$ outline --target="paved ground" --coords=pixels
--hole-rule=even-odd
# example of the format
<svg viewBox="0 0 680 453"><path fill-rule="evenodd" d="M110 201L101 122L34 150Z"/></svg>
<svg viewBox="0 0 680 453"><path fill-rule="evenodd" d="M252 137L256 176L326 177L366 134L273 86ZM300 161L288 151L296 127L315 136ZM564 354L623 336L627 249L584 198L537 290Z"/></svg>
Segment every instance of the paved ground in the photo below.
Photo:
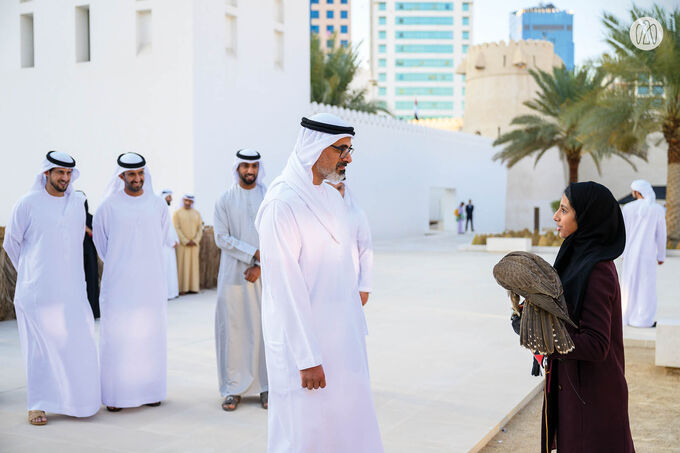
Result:
<svg viewBox="0 0 680 453"><path fill-rule="evenodd" d="M457 251L459 245L472 238L446 235L437 235L377 244L373 293L366 310L369 327L368 345L374 395L384 444L387 452L474 452L500 428L542 381L529 375L531 361L527 351L520 348L509 326L510 305L503 290L494 283L490 269L503 255ZM24 374L15 322L0 322L0 452L65 451L131 451L264 452L266 444L266 412L260 408L256 398L244 401L235 413L222 412L217 388L213 333L215 291L209 291L170 302L168 334L168 400L160 407L125 410L114 414L103 410L89 419L78 420L49 414L49 425L35 428L26 423ZM661 317L680 317L676 296L680 291L680 258L674 258L660 269ZM550 262L555 256L544 255Z"/></svg>

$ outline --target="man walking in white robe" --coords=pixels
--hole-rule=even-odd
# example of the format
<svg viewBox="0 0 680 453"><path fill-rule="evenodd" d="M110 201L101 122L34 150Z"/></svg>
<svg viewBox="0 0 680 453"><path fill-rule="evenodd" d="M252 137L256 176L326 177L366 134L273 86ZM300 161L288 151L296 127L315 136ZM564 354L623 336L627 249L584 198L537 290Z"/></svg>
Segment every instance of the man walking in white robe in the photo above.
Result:
<svg viewBox="0 0 680 453"><path fill-rule="evenodd" d="M166 245L164 248L164 257L166 269L166 274L168 293L168 299L176 299L179 295L177 259L176 248L179 243L179 239L173 225L168 228L168 240ZM161 191L161 196L165 201L168 207L170 211L172 200L172 191L168 189Z"/></svg>
<svg viewBox="0 0 680 453"><path fill-rule="evenodd" d="M3 246L17 272L14 302L21 345L26 367L29 420L31 424L42 425L48 422L44 411L78 417L87 417L96 413L101 406L99 376L93 317L87 297L83 260L83 240L86 222L83 195L73 190L72 183L80 176L74 158L62 152L50 151L47 155L30 191L18 201L13 210L5 233Z"/></svg>
<svg viewBox="0 0 680 453"><path fill-rule="evenodd" d="M333 187L323 183L324 178L336 182L342 179L346 167L351 161L351 139L355 129L331 114L318 114L310 118L303 118L295 147L282 174L272 183L259 210L255 225L259 231L263 286L263 331L269 380L269 397L268 452L374 453L383 451L370 385L365 340L366 327L351 254L352 240L348 231L342 197Z"/></svg>
<svg viewBox="0 0 680 453"><path fill-rule="evenodd" d="M258 393L263 409L268 407L268 387L261 319L261 303L262 289L260 277L259 240L254 224L255 217L266 191L262 181L264 173L260 155L256 150L244 149L237 152L233 169L234 185L220 197L215 206L214 221L215 241L221 252L218 282L218 295L215 320L215 334L219 389L224 400L221 407L227 411L236 410L243 394Z"/></svg>
<svg viewBox="0 0 680 453"><path fill-rule="evenodd" d="M657 308L656 267L665 261L666 253L666 232L665 213L663 208L655 202L656 197L653 188L650 183L644 180L636 180L630 185L636 200L625 205L622 210L626 229L626 245L623 257L621 284L621 289L623 324L638 327L654 327Z"/></svg>
<svg viewBox="0 0 680 453"><path fill-rule="evenodd" d="M101 308L100 343L102 400L110 411L118 411L122 408L145 405L157 406L166 398L167 312L167 291L165 265L163 255L164 247L168 245L168 230L170 222L166 203L153 192L150 173L142 156L135 153L125 153L118 157L118 166L102 203L94 216L93 229L96 248L104 264L100 301Z"/></svg>

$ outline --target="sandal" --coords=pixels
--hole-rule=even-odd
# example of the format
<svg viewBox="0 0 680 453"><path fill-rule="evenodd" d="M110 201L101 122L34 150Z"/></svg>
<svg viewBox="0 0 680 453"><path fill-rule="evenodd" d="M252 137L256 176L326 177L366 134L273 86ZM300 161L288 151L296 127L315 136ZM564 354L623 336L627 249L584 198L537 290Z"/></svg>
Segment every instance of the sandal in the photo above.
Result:
<svg viewBox="0 0 680 453"><path fill-rule="evenodd" d="M110 406L106 406L107 411L114 412L118 412L122 410L122 408L114 407Z"/></svg>
<svg viewBox="0 0 680 453"><path fill-rule="evenodd" d="M268 391L266 391L261 393L260 394L260 399L261 407L264 409L268 409Z"/></svg>
<svg viewBox="0 0 680 453"><path fill-rule="evenodd" d="M41 410L29 410L28 415L28 419L30 424L37 426L47 425L47 418L45 412Z"/></svg>
<svg viewBox="0 0 680 453"><path fill-rule="evenodd" d="M226 411L232 411L236 410L237 407L241 400L241 397L237 395L230 395L225 398L225 399L222 404L222 409Z"/></svg>
<svg viewBox="0 0 680 453"><path fill-rule="evenodd" d="M161 404L160 400L159 402L145 404L145 406L152 407L157 407L161 405Z"/></svg>

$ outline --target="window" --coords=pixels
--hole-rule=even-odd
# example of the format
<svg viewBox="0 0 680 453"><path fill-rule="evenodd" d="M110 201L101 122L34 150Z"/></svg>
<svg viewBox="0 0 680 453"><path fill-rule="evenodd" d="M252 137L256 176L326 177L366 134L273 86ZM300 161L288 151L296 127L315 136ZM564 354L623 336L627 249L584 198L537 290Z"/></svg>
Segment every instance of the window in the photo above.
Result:
<svg viewBox="0 0 680 453"><path fill-rule="evenodd" d="M443 101L419 101L418 106L419 110L453 110L453 102ZM396 101L396 109L405 110L413 110L414 106L413 101Z"/></svg>
<svg viewBox="0 0 680 453"><path fill-rule="evenodd" d="M326 0L326 3L329 4L333 4L334 2L334 0Z"/></svg>
<svg viewBox="0 0 680 453"><path fill-rule="evenodd" d="M453 96L453 87L395 87L395 93L397 96L414 95L432 95Z"/></svg>
<svg viewBox="0 0 680 453"><path fill-rule="evenodd" d="M379 73L378 76L378 80L381 82L385 82L386 80L386 73Z"/></svg>
<svg viewBox="0 0 680 453"><path fill-rule="evenodd" d="M379 88L378 92L379 96L386 96L387 93L385 92L387 91L385 87L379 87Z"/></svg>
<svg viewBox="0 0 680 453"><path fill-rule="evenodd" d="M275 59L274 61L275 67L282 69L284 68L284 58L285 54L284 39L284 33L275 29L274 33L275 51Z"/></svg>
<svg viewBox="0 0 680 453"><path fill-rule="evenodd" d="M334 18L334 11L332 10L327 10L326 13L326 18L330 19Z"/></svg>
<svg viewBox="0 0 680 453"><path fill-rule="evenodd" d="M453 39L453 31L396 31L396 39Z"/></svg>
<svg viewBox="0 0 680 453"><path fill-rule="evenodd" d="M396 67L453 67L454 59L397 59L395 63Z"/></svg>
<svg viewBox="0 0 680 453"><path fill-rule="evenodd" d="M341 0L341 2L339 3L344 4L348 4L348 0Z"/></svg>
<svg viewBox="0 0 680 453"><path fill-rule="evenodd" d="M421 81L430 82L449 81L453 81L453 73L398 73L394 76L396 81Z"/></svg>
<svg viewBox="0 0 680 453"><path fill-rule="evenodd" d="M386 39L386 31L379 31L378 34L378 38L381 39Z"/></svg>
<svg viewBox="0 0 680 453"><path fill-rule="evenodd" d="M311 2L309 3L314 4L318 4L319 2L319 0L311 0Z"/></svg>
<svg viewBox="0 0 680 453"><path fill-rule="evenodd" d="M227 53L232 55L236 55L237 45L237 20L236 16L229 14L225 14L225 48Z"/></svg>
<svg viewBox="0 0 680 453"><path fill-rule="evenodd" d="M453 25L453 18L444 16L436 17L429 17L410 16L406 17L396 17L396 24L399 25Z"/></svg>
<svg viewBox="0 0 680 453"><path fill-rule="evenodd" d="M462 52L463 54L467 54L469 45L463 45L462 48Z"/></svg>
<svg viewBox="0 0 680 453"><path fill-rule="evenodd" d="M90 61L90 50L89 5L75 7L75 41L76 62L86 62Z"/></svg>
<svg viewBox="0 0 680 453"><path fill-rule="evenodd" d="M348 41L349 40L341 40L340 42L341 46L347 48L349 44Z"/></svg>
<svg viewBox="0 0 680 453"><path fill-rule="evenodd" d="M462 87L462 95L465 96L465 87Z"/></svg>
<svg viewBox="0 0 680 453"><path fill-rule="evenodd" d="M312 10L310 13L310 17L313 19L315 19L319 18L319 11L315 10Z"/></svg>
<svg viewBox="0 0 680 453"><path fill-rule="evenodd" d="M318 34L319 32L319 26L317 25L312 25L311 28L311 32L314 33Z"/></svg>
<svg viewBox="0 0 680 453"><path fill-rule="evenodd" d="M397 53L453 53L453 45L426 44L408 44L406 45L396 45L395 49Z"/></svg>
<svg viewBox="0 0 680 453"><path fill-rule="evenodd" d="M387 10L386 9L386 4L385 2L382 2L378 3L378 10L383 11Z"/></svg>
<svg viewBox="0 0 680 453"><path fill-rule="evenodd" d="M469 11L470 3L466 2L464 2L462 6L462 10L465 11Z"/></svg>
<svg viewBox="0 0 680 453"><path fill-rule="evenodd" d="M332 39L326 41L326 45L327 49L330 49L334 47L334 40Z"/></svg>
<svg viewBox="0 0 680 453"><path fill-rule="evenodd" d="M396 10L401 11L449 11L453 10L453 2L396 2Z"/></svg>
<svg viewBox="0 0 680 453"><path fill-rule="evenodd" d="M21 52L21 67L23 68L34 67L35 62L34 57L34 18L32 13L30 14L24 14L20 15L20 30Z"/></svg>
<svg viewBox="0 0 680 453"><path fill-rule="evenodd" d="M462 39L467 40L469 40L469 31L463 31L462 34Z"/></svg>
<svg viewBox="0 0 680 453"><path fill-rule="evenodd" d="M649 87L647 86L639 86L637 90L638 95L648 95L649 93Z"/></svg>
<svg viewBox="0 0 680 453"><path fill-rule="evenodd" d="M462 25L469 25L469 18L470 17L466 16L462 18Z"/></svg>
<svg viewBox="0 0 680 453"><path fill-rule="evenodd" d="M340 32L345 34L348 33L348 26L346 25L341 25L340 30Z"/></svg>
<svg viewBox="0 0 680 453"><path fill-rule="evenodd" d="M152 44L152 16L151 10L138 10L136 16L136 26L137 48L137 54L147 53L151 52Z"/></svg>
<svg viewBox="0 0 680 453"><path fill-rule="evenodd" d="M378 62L379 67L386 67L386 59L379 59Z"/></svg>
<svg viewBox="0 0 680 453"><path fill-rule="evenodd" d="M664 94L664 90L663 86L653 86L652 89L652 93L655 95L662 95Z"/></svg>
<svg viewBox="0 0 680 453"><path fill-rule="evenodd" d="M383 16L379 17L379 25L386 25L386 17L381 17Z"/></svg>
<svg viewBox="0 0 680 453"><path fill-rule="evenodd" d="M380 44L378 47L379 54L380 53L386 53L386 45L384 44Z"/></svg>
<svg viewBox="0 0 680 453"><path fill-rule="evenodd" d="M348 11L341 11L340 14L341 19L347 19L348 17Z"/></svg>
<svg viewBox="0 0 680 453"><path fill-rule="evenodd" d="M330 33L333 33L334 31L334 26L332 25L327 25L326 27L326 31Z"/></svg>

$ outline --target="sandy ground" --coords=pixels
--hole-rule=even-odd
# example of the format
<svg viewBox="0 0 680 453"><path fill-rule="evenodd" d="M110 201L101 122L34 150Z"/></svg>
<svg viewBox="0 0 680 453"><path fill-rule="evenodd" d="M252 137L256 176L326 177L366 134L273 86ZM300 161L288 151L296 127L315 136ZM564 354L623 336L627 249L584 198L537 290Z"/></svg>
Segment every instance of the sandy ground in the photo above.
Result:
<svg viewBox="0 0 680 453"><path fill-rule="evenodd" d="M667 453L680 451L680 370L654 366L654 349L627 348L625 352L626 362L626 374L629 390L629 412L631 429L637 453ZM481 452L485 453L498 452L523 452L540 451L540 424L543 394L539 393L527 406L511 419L504 429L493 438Z"/></svg>

